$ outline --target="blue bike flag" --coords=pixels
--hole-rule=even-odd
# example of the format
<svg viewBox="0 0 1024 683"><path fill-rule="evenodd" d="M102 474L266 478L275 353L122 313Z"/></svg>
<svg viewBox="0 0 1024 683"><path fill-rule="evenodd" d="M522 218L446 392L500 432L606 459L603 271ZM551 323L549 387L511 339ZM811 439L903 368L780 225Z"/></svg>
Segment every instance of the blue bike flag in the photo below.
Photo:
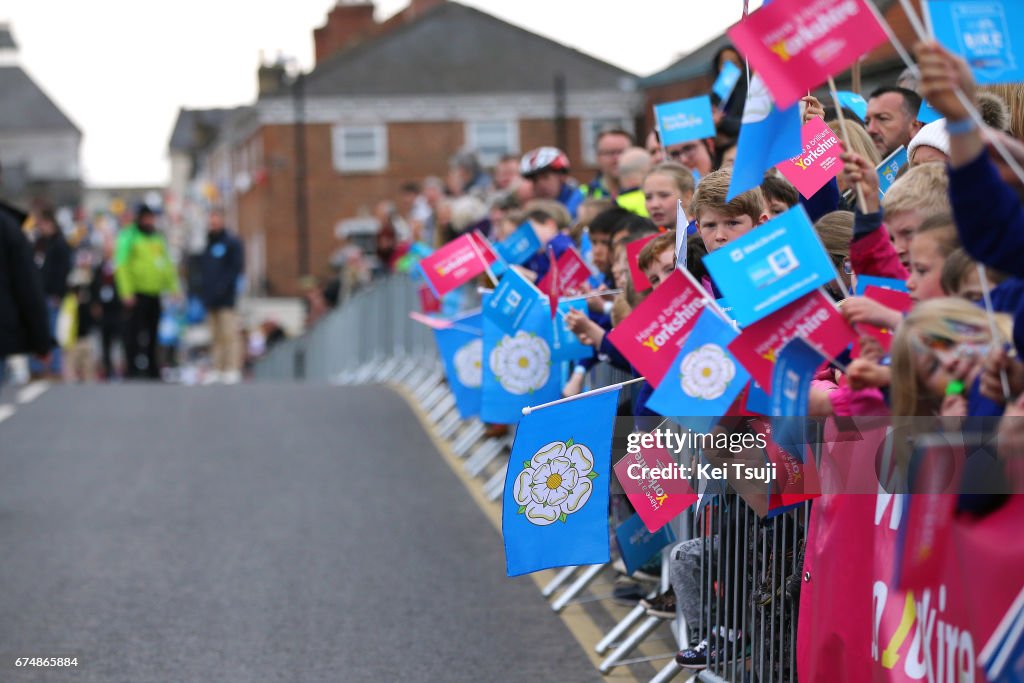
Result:
<svg viewBox="0 0 1024 683"><path fill-rule="evenodd" d="M861 122L865 121L867 117L867 103L862 96L854 92L848 91L836 91L837 98L841 106L853 112L860 118Z"/></svg>
<svg viewBox="0 0 1024 683"><path fill-rule="evenodd" d="M523 221L512 235L494 245L496 250L503 259L510 264L522 265L542 247L541 243L535 231L529 221Z"/></svg>
<svg viewBox="0 0 1024 683"><path fill-rule="evenodd" d="M712 93L716 95L723 106L727 103L742 75L742 71L737 65L730 61L726 61L723 65L712 87Z"/></svg>
<svg viewBox="0 0 1024 683"><path fill-rule="evenodd" d="M637 569L641 567L657 553L667 546L675 542L677 537L671 524L665 524L657 532L651 533L647 528L643 520L639 514L634 514L615 528L616 539L628 574L632 574Z"/></svg>
<svg viewBox="0 0 1024 683"><path fill-rule="evenodd" d="M925 10L930 16L936 39L948 49L964 58L979 85L1024 82L1024 52L1021 48L1020 27L1024 25L1024 4L1017 0L928 0L925 4Z"/></svg>
<svg viewBox="0 0 1024 683"><path fill-rule="evenodd" d="M518 426L506 477L503 501L502 524L508 576L515 576L553 567L605 563L610 557L608 526L609 486L611 478L611 450L619 388L530 412Z"/></svg>
<svg viewBox="0 0 1024 683"><path fill-rule="evenodd" d="M799 336L788 341L779 353L773 370L771 399L772 411L771 428L773 439L779 446L802 462L804 458L804 447L808 442L807 433L807 420L811 383L818 369L825 360L821 353Z"/></svg>
<svg viewBox="0 0 1024 683"><path fill-rule="evenodd" d="M876 171L879 179L879 191L880 199L884 198L885 194L896 180L902 168L906 166L908 162L907 150L904 146L900 146L876 167Z"/></svg>
<svg viewBox="0 0 1024 683"><path fill-rule="evenodd" d="M737 154L732 173L727 199L730 200L736 196L761 184L766 170L785 160L801 155L803 151L802 126L798 102L785 109L779 109L759 76L755 74L751 80L745 105L737 147Z"/></svg>
<svg viewBox="0 0 1024 683"><path fill-rule="evenodd" d="M832 282L838 275L830 257L824 248L803 206L799 204L705 257L704 262L720 292L731 304L731 316L742 326L749 325L816 289Z"/></svg>
<svg viewBox="0 0 1024 683"><path fill-rule="evenodd" d="M670 370L661 381L647 402L648 408L696 432L708 432L729 409L750 378L749 374L728 350L728 344L739 335L731 325L720 318L712 308L705 308L683 345Z"/></svg>
<svg viewBox="0 0 1024 683"><path fill-rule="evenodd" d="M560 397L560 374L552 356L552 322L546 307L536 305L531 308L514 334L505 333L485 315L483 319L483 365L481 419L486 422L501 424L512 424L520 421L522 407L554 400ZM486 311L492 293L484 293L482 306Z"/></svg>
<svg viewBox="0 0 1024 683"><path fill-rule="evenodd" d="M543 295L535 286L514 268L510 268L502 277L499 283L489 298L488 304L482 308L484 316L494 323L505 333L512 334L520 327L524 319L534 305L540 301Z"/></svg>
<svg viewBox="0 0 1024 683"><path fill-rule="evenodd" d="M867 286L877 286L885 289L907 293L906 281L893 278L863 275L857 275L854 291L854 296L864 296Z"/></svg>
<svg viewBox="0 0 1024 683"><path fill-rule="evenodd" d="M482 314L478 312L455 319L450 327L434 329L435 340L442 360L448 385L455 399L460 416L465 419L479 414L481 405L482 367Z"/></svg>
<svg viewBox="0 0 1024 683"><path fill-rule="evenodd" d="M553 322L554 327L552 343L552 358L556 361L572 361L585 359L594 356L594 351L592 347L582 344L568 326L565 318L570 310L576 310L587 315L587 303L585 299L579 298L562 299L559 303L556 317Z"/></svg>

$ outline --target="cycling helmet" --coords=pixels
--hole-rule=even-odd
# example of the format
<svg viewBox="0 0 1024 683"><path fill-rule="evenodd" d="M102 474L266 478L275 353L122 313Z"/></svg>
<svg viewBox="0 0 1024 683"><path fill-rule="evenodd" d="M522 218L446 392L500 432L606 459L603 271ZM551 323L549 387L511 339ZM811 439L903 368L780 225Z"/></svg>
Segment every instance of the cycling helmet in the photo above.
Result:
<svg viewBox="0 0 1024 683"><path fill-rule="evenodd" d="M570 165L567 155L556 147L540 147L529 152L522 157L520 168L520 172L523 177L529 178L543 171L548 170L564 173L569 173Z"/></svg>

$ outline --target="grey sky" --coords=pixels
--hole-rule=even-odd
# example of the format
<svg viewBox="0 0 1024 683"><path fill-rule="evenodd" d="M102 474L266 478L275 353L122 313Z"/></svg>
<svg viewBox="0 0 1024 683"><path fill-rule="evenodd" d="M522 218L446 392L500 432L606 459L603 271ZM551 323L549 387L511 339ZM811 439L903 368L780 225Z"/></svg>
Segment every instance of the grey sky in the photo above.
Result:
<svg viewBox="0 0 1024 683"><path fill-rule="evenodd" d="M334 0L175 0L0 0L0 21L9 20L20 47L20 62L84 132L83 163L87 183L94 185L138 185L167 182L166 145L178 107L230 106L253 101L256 89L256 71L260 53L295 55L307 69L313 62L312 29L322 24ZM461 0L470 5L642 75L655 72L699 46L739 18L743 0L635 0L615 3L603 0ZM408 0L377 0L378 18L389 16L406 5Z"/></svg>

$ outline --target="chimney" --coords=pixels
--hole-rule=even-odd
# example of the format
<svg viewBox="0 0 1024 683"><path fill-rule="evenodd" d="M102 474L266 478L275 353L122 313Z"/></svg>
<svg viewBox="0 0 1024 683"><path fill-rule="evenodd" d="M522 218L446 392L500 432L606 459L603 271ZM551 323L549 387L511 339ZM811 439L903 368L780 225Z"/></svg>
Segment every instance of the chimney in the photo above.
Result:
<svg viewBox="0 0 1024 683"><path fill-rule="evenodd" d="M314 29L315 56L316 62L320 63L332 55L346 49L375 34L378 26L374 18L375 6L372 1L368 2L361 0L339 0L329 13L324 26Z"/></svg>
<svg viewBox="0 0 1024 683"><path fill-rule="evenodd" d="M407 16L406 21L414 19L422 15L437 6L444 4L447 0L410 0L410 4L404 12Z"/></svg>
<svg viewBox="0 0 1024 683"><path fill-rule="evenodd" d="M261 58L261 64L258 70L258 97L265 97L283 94L286 92L287 80L287 75L285 66L283 60L279 59L272 63L264 63Z"/></svg>
<svg viewBox="0 0 1024 683"><path fill-rule="evenodd" d="M0 66L12 66L17 64L17 58L18 48L9 24L5 22L0 22Z"/></svg>

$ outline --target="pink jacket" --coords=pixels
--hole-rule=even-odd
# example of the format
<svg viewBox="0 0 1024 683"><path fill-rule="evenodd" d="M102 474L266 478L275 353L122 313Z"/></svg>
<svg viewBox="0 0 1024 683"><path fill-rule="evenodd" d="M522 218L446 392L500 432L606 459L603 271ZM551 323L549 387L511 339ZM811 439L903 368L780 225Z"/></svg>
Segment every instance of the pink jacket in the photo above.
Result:
<svg viewBox="0 0 1024 683"><path fill-rule="evenodd" d="M854 272L858 274L892 278L906 281L909 276L907 269L903 266L891 241L889 233L883 224L880 228L858 239L851 242L850 253L851 262Z"/></svg>

